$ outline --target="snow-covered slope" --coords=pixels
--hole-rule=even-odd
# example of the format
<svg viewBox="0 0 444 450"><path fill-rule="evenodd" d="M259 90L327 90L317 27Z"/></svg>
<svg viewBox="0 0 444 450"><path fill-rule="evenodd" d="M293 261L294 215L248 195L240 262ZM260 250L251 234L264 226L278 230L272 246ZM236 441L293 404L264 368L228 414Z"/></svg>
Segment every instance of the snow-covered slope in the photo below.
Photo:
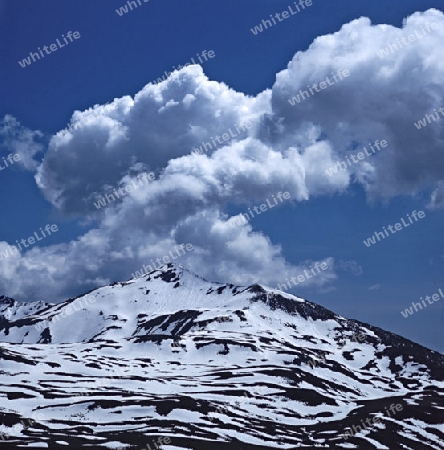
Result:
<svg viewBox="0 0 444 450"><path fill-rule="evenodd" d="M64 442L75 448L144 448L162 437L170 440L165 449L341 448L444 449L444 357L398 336L360 322L346 319L303 299L259 285L241 287L208 282L179 266L168 265L143 277L99 288L86 295L54 305L21 303L0 297L0 448L15 448L24 443L50 448L66 448Z"/></svg>

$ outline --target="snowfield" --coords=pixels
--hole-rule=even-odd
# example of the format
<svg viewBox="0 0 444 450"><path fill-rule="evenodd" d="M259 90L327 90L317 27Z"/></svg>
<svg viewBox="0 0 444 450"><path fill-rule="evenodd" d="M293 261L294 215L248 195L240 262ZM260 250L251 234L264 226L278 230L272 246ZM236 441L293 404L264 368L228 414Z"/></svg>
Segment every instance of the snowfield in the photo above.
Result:
<svg viewBox="0 0 444 450"><path fill-rule="evenodd" d="M265 448L392 449L444 449L444 356L401 337L360 322L343 318L309 301L260 285L242 287L208 282L179 266L169 264L140 278L99 288L84 296L57 304L22 303L0 296L0 448L105 448L139 449L163 436L172 440L164 449L261 449ZM343 433L374 415L381 419L380 423L346 440ZM404 409L393 417L385 416L384 408L401 403ZM358 341L354 338L358 332L363 337Z"/></svg>

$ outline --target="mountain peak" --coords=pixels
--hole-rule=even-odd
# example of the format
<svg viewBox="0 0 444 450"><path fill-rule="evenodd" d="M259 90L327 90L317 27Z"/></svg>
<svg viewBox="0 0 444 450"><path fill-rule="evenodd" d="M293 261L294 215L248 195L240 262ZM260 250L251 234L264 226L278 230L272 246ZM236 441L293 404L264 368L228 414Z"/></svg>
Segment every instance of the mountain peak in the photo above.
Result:
<svg viewBox="0 0 444 450"><path fill-rule="evenodd" d="M58 304L24 304L5 298L0 299L0 329L2 369L0 387L9 400L8 406L13 413L5 413L10 423L39 410L44 412L44 422L32 425L31 437L19 440L25 442L38 434L44 441L50 430L65 442L72 442L71 430L77 429L75 448L82 442L88 445L89 434L103 438L111 447L129 442L119 431L122 420L132 431L125 432L137 446L154 430L171 437L176 448L206 449L208 442L228 443L225 448L308 447L351 448L375 442L388 443L403 440L408 448L418 449L417 442L421 440L431 448L440 437L436 417L443 412L438 408L444 391L444 356L413 343L401 337L364 323L342 317L310 301L258 284L243 286L208 282L180 265L167 264L140 277L102 287ZM384 427L372 429L361 437L343 433L370 417L380 417ZM391 405L401 406L403 412L398 417L406 429L415 430L411 436L401 435L384 410ZM193 442L186 446L182 434ZM83 437L80 426L90 431ZM63 408L72 404L72 414ZM279 427L270 426L270 421L279 423Z"/></svg>

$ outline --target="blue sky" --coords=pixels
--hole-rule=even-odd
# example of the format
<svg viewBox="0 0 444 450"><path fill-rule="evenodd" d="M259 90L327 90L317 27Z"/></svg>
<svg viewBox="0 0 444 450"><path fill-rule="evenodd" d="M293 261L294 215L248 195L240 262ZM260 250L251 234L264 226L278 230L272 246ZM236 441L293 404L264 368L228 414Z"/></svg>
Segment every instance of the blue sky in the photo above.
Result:
<svg viewBox="0 0 444 450"><path fill-rule="evenodd" d="M107 282L125 279L153 257L166 255L174 243L191 242L197 250L180 261L211 280L249 283L259 280L274 287L293 273L297 275L311 261L331 261L331 270L291 291L342 314L388 329L436 350L444 351L444 299L404 319L399 313L416 300L444 288L444 251L441 238L443 219L443 160L440 154L443 126L437 121L418 131L412 124L444 103L444 90L439 85L444 19L439 15L419 16L408 24L412 33L435 19L440 28L382 61L375 52L399 38L405 17L441 6L437 1L374 2L313 0L311 7L254 36L250 29L294 2L277 0L163 2L152 0L121 16L115 12L125 1L30 1L0 2L0 117L8 116L0 125L0 159L12 152L22 155L22 161L0 172L0 199L4 218L0 233L1 251L47 224L58 224L59 231L34 245L32 251L0 261L0 291L21 300L61 300ZM323 163L341 161L353 147L378 139L389 141L389 151L368 158L366 168L349 172L349 178L326 179ZM200 143L247 118L255 124L249 142L238 140L217 151L195 158L188 155ZM156 182L96 212L92 201L140 172L154 170ZM287 189L295 200L255 217L246 227L233 228L227 224L231 217ZM286 99L331 73L334 68L350 69L350 78L292 108ZM140 91L149 83L205 50L216 54L202 65L203 74L193 69L150 90ZM424 210L427 217L367 249L362 240L415 211ZM49 45L71 30L80 32L80 38L24 68L17 63L44 45ZM71 122L77 124L68 142L56 134ZM337 34L342 26L360 17L369 17L371 25L363 20ZM330 41L309 47L316 38L334 33ZM247 154L260 162L252 168L243 159ZM188 94L194 106L175 105ZM93 112L73 117L74 111L83 111L100 104ZM239 165L229 163L239 156ZM299 51L300 57L287 66ZM393 25L384 30L378 24Z"/></svg>

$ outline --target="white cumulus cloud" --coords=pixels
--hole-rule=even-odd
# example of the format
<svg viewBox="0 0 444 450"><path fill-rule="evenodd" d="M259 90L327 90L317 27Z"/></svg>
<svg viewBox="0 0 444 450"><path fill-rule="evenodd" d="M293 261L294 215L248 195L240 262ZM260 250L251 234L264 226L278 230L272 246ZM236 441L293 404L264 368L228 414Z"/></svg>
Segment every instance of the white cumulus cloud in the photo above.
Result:
<svg viewBox="0 0 444 450"><path fill-rule="evenodd" d="M444 104L444 47L444 15L435 9L409 16L401 28L385 25L372 25L369 19L361 18L344 25L338 32L317 38L307 50L298 52L285 70L278 73L274 86L254 97L235 91L224 84L209 80L199 66L190 66L177 71L158 85L149 84L134 96L124 96L104 105L96 105L85 111L74 111L69 125L51 138L42 163L38 164L33 157L42 148L36 141L40 134L21 129L21 137L9 141L10 149L19 148L29 170L36 170L36 181L44 196L62 214L87 221L92 229L73 241L31 250L0 262L0 290L23 299L57 300L111 281L124 278L151 260L166 255L175 244L191 243L194 249L178 261L209 279L238 283L262 282L273 286L302 272L309 262L290 263L283 258L281 246L248 224L233 227L227 213L229 205L251 207L280 192L288 191L293 201L306 201L317 196L341 194L353 183L362 183L370 198L386 198L397 195L410 195L429 189L432 209L442 206L444 118L418 130L413 123ZM305 285L329 291L338 269L359 275L362 271L357 261L335 262L332 255L324 255L329 267ZM155 179L100 209L95 208L94 201L114 187L129 183L146 171L155 171ZM387 140L388 147L328 177L327 169L376 140ZM314 83L318 83L339 70L349 70L350 76L292 106L287 100ZM377 53L397 40L422 30L430 23L437 23L436 29L382 58ZM252 125L200 155L191 153L205 142L210 142L248 121ZM9 116L5 130L19 129L19 123Z"/></svg>

